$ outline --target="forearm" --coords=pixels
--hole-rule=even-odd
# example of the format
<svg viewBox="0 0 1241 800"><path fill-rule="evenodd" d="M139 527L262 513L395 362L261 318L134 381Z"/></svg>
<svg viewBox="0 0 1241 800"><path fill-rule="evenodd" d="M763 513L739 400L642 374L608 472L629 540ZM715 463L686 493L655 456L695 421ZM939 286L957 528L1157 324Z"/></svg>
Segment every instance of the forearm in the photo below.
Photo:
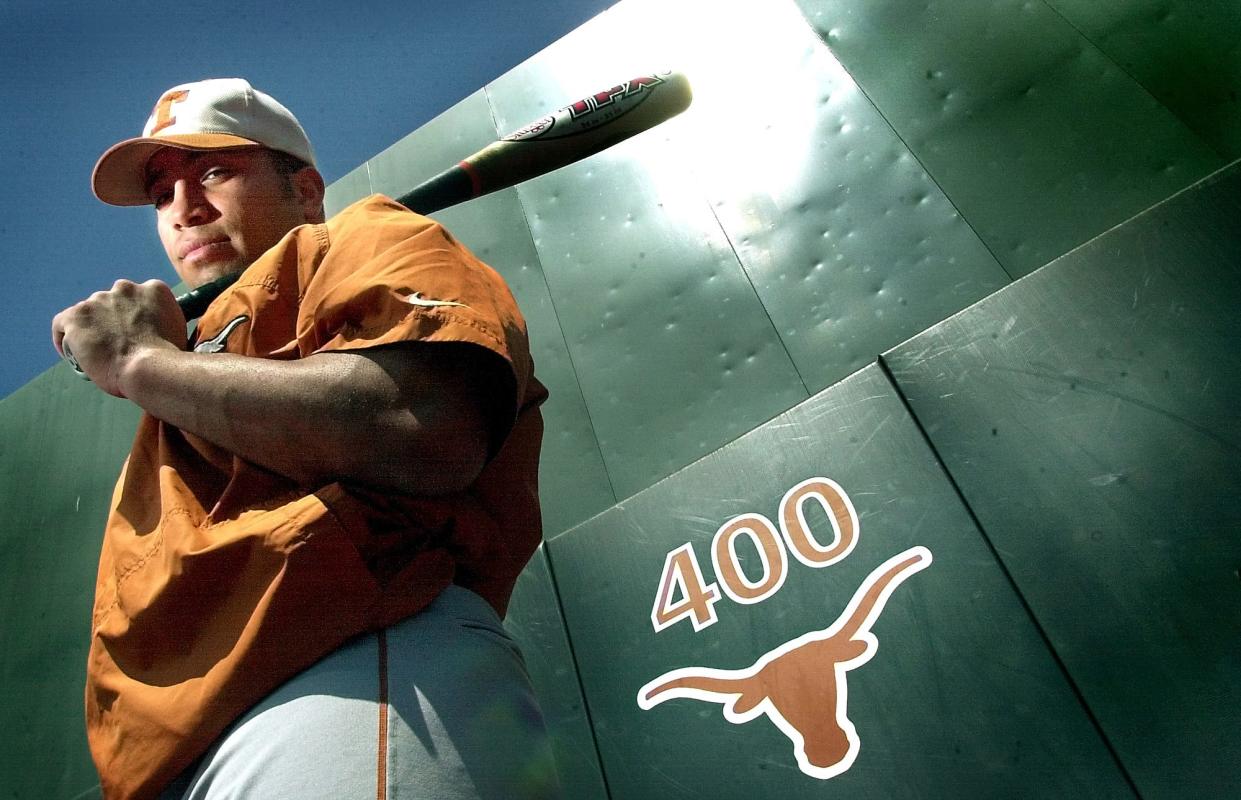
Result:
<svg viewBox="0 0 1241 800"><path fill-rule="evenodd" d="M485 431L461 404L435 402L439 381L452 382L456 376L412 373L408 365L353 353L325 353L294 361L276 361L225 354L199 354L167 348L151 348L134 358L124 374L124 395L157 418L199 436L240 457L308 486L340 480L417 494L435 494L465 488L480 471L485 450ZM411 402L407 389L411 381L419 384L426 402Z"/></svg>

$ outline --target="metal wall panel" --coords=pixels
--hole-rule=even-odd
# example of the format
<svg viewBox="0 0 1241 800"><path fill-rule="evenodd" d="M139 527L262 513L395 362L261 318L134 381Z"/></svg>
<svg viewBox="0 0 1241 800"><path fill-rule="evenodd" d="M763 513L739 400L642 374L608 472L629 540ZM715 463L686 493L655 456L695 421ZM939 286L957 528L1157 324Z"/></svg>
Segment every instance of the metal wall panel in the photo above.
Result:
<svg viewBox="0 0 1241 800"><path fill-rule="evenodd" d="M684 118L694 113L692 106L685 116L572 166L517 187L617 497L630 495L805 398L807 392L743 269L672 140L684 135ZM669 50L654 58L641 38L666 23L661 13L648 20L633 19L627 4L613 8L487 86L500 130L512 130L572 100L676 61L679 54Z"/></svg>
<svg viewBox="0 0 1241 800"><path fill-rule="evenodd" d="M1241 158L1241 11L1241 5L1233 0L1127 0L1122 3L1101 3L1094 0L1044 0L1220 154L1229 159Z"/></svg>
<svg viewBox="0 0 1241 800"><path fill-rule="evenodd" d="M1224 160L1045 3L1028 0L991 0L985 3L912 3L901 0L797 0L816 30L1010 274L1022 276L1224 165Z"/></svg>
<svg viewBox="0 0 1241 800"><path fill-rule="evenodd" d="M368 164L364 163L326 187L324 204L325 212L328 218L334 215L352 203L373 193L370 182Z"/></svg>
<svg viewBox="0 0 1241 800"><path fill-rule="evenodd" d="M1131 0L1104 8L1077 0L910 4L889 0L799 0L819 39L787 1L627 0L328 187L328 214L373 191L397 193L535 116L629 76L669 66L689 73L698 97L686 115L577 167L436 215L510 281L529 321L538 375L550 386L541 490L549 538L643 490L548 544L557 580L541 552L520 579L507 625L524 645L571 796L605 796L556 593L562 590L614 796L872 796L1128 796L1129 790L979 534L879 371L871 367L767 424L761 424L926 326L1133 214L1238 153L1238 9L1226 0ZM1236 533L1241 509L1225 478L1241 473L1235 404L1241 377L1230 321L1239 298L1236 169L889 353L895 375L1144 796L1224 796L1239 779ZM16 796L90 797L94 780L81 729L81 676L98 542L108 496L137 414L58 367L0 403L0 704L5 710L0 786ZM917 543L930 547L936 561L897 588L873 627L880 646L872 662L848 672L849 712L862 742L855 766L826 781L799 770L791 741L766 718L730 726L712 704L681 698L640 711L636 689L663 671L692 664L741 670L797 635L829 625L876 566ZM708 546L719 524L738 512L773 513L783 491L813 473L839 479L861 512L861 541L845 562L816 570L792 560L778 596L748 606L721 599L718 622L696 634L684 621L655 634L649 616L665 554L689 541L715 582ZM761 575L762 563L741 537L742 575ZM658 485L650 484L732 441Z"/></svg>
<svg viewBox="0 0 1241 800"><path fill-rule="evenodd" d="M4 723L0 728L0 785L6 798L85 797L98 782L87 751L84 716L84 675L99 544L114 482L133 438L138 416L131 405L104 394L60 363L0 402L0 579L0 702Z"/></svg>
<svg viewBox="0 0 1241 800"><path fill-rule="evenodd" d="M511 189L433 214L465 245L504 276L526 317L537 376L549 389L550 398L544 407L545 429L540 477L545 532L549 538L611 505L615 500L577 377L526 221L515 191ZM497 134L485 92L481 89L367 162L372 190L395 197L495 140Z"/></svg>
<svg viewBox="0 0 1241 800"><path fill-rule="evenodd" d="M989 797L1132 797L1130 790L1015 593L897 396L878 368L871 366L548 544L612 794L616 800L664 797L912 798ZM670 670L697 666L738 671L757 664L795 638L829 627L876 568L920 545L931 550L933 562L894 588L870 630L879 643L871 661L847 672L847 711L860 743L853 766L835 777L815 777L800 768L792 741L765 716L736 726L723 719L719 703L739 698L740 688L709 702L684 696L642 710L636 701L641 688ZM696 632L689 618L656 632L651 618L666 556L688 541L708 582L723 581L710 556L713 533L732 516L752 512L774 519L784 492L814 476L834 479L853 501L858 519L856 546L840 562L816 569L786 555L786 579L767 599L745 605L724 598L712 607L718 620ZM763 684L791 720L801 710L800 725L839 718L830 686L842 669L825 660L785 674ZM760 583L764 572L754 545L736 547L747 580ZM805 510L813 535L822 545L833 539L823 511L812 501ZM788 693L801 680L800 701L790 708Z"/></svg>
<svg viewBox="0 0 1241 800"><path fill-rule="evenodd" d="M1241 247L1241 170L1240 163L1127 223L885 355L899 385L1145 798L1232 798L1241 782L1241 602L1236 573L1241 561L1241 498L1235 486L1241 471L1241 359L1236 328L1241 286L1237 263Z"/></svg>
<svg viewBox="0 0 1241 800"><path fill-rule="evenodd" d="M506 628L520 644L550 735L564 798L577 800L604 800L608 797L574 659L570 647L553 578L549 570L545 552L541 547L519 578L504 623Z"/></svg>
<svg viewBox="0 0 1241 800"><path fill-rule="evenodd" d="M1010 278L808 25L792 1L740 3L683 2L676 5L676 25L661 25L670 50L694 82L695 98L681 155L694 172L804 380L814 392L873 362L876 355L1010 282ZM623 8L641 26L657 6L666 24L670 6L629 2Z"/></svg>

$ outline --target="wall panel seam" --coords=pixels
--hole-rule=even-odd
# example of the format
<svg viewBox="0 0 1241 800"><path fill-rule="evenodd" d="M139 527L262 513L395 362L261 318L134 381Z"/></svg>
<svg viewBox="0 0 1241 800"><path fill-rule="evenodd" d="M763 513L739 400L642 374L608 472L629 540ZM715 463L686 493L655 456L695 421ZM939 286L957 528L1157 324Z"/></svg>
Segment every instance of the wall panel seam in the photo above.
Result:
<svg viewBox="0 0 1241 800"><path fill-rule="evenodd" d="M879 355L877 362L885 378L889 383L934 459L936 465L948 482L952 490L980 535L985 545L1016 597L1090 723L1102 742L1128 787L1136 798L1140 798L1141 794L1119 754L1071 673L1055 648L1047 632L1032 608L966 497L961 487L943 459L922 422L917 415L884 357Z"/></svg>
<svg viewBox="0 0 1241 800"><path fill-rule="evenodd" d="M1158 97L1135 75L1114 59L1049 0L1043 0L1043 4L1099 55L1128 78L1159 106L1167 111L1187 133L1192 138L1201 143L1224 161L1230 160L1228 154L1221 152L1208 140L1202 137L1178 114ZM1197 181L1193 180L1187 185L1191 185Z"/></svg>
<svg viewBox="0 0 1241 800"><path fill-rule="evenodd" d="M603 453L595 427L590 406L582 389L578 368L574 360L572 351L568 344L557 307L555 293L551 290L546 271L543 267L539 245L534 240L526 208L520 194L514 186L514 195L531 243L532 250L539 261L540 273L557 326L561 340L564 344L565 355L577 385L591 430L596 452L603 467L613 505L619 501L610 467ZM500 137L495 107L492 101L491 84L482 87L497 138ZM559 531L549 536L545 530L544 538L549 539L565 531ZM564 529L566 531L580 523L579 521Z"/></svg>
<svg viewBox="0 0 1241 800"><path fill-rule="evenodd" d="M925 173L953 209L953 211L962 221L1012 283L1016 278L1000 258L999 259L989 243L978 232L972 223L961 211L959 207L933 173L917 154L904 137L842 60L837 57L815 27L799 8L799 13L812 34L827 51L849 78L858 91L901 144L910 156Z"/></svg>
<svg viewBox="0 0 1241 800"><path fill-rule="evenodd" d="M582 707L591 736L591 740L604 789L608 798L612 797L605 764L603 760L589 699L582 681L581 672L571 632L568 623L561 591L556 575L555 561L550 543L545 543L543 547L552 589L555 598L571 661L578 691L582 701Z"/></svg>

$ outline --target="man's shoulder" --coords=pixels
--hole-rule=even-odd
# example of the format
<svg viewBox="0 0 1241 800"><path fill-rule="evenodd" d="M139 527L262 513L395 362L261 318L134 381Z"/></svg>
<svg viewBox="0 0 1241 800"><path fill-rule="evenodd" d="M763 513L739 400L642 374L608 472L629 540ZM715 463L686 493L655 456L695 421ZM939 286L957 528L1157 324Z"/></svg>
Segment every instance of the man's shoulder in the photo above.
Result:
<svg viewBox="0 0 1241 800"><path fill-rule="evenodd" d="M330 233L339 235L377 226L389 225L410 228L439 227L435 221L411 211L386 195L376 193L360 199L342 209L327 220L326 224Z"/></svg>
<svg viewBox="0 0 1241 800"><path fill-rule="evenodd" d="M439 222L409 209L386 195L372 194L353 203L332 216L321 228L325 241L325 264L348 263L351 270L369 259L398 260L408 268L421 264L427 267L460 267L472 272L482 271L489 274L493 271ZM498 274L489 277L488 281L504 281Z"/></svg>

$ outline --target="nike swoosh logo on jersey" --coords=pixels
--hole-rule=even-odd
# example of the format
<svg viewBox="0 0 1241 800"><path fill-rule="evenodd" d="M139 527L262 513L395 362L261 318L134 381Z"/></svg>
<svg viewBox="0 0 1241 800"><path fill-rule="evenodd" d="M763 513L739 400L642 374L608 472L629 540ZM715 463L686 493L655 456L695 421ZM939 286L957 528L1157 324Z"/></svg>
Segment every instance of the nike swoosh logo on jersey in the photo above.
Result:
<svg viewBox="0 0 1241 800"><path fill-rule="evenodd" d="M246 315L240 315L225 325L225 326L218 334L210 339L200 342L193 348L194 352L199 353L216 353L224 351L227 339L238 326L250 318Z"/></svg>
<svg viewBox="0 0 1241 800"><path fill-rule="evenodd" d="M456 306L465 307L465 304L459 302L430 299L422 297L419 292L412 292L405 300L412 305L424 307Z"/></svg>

